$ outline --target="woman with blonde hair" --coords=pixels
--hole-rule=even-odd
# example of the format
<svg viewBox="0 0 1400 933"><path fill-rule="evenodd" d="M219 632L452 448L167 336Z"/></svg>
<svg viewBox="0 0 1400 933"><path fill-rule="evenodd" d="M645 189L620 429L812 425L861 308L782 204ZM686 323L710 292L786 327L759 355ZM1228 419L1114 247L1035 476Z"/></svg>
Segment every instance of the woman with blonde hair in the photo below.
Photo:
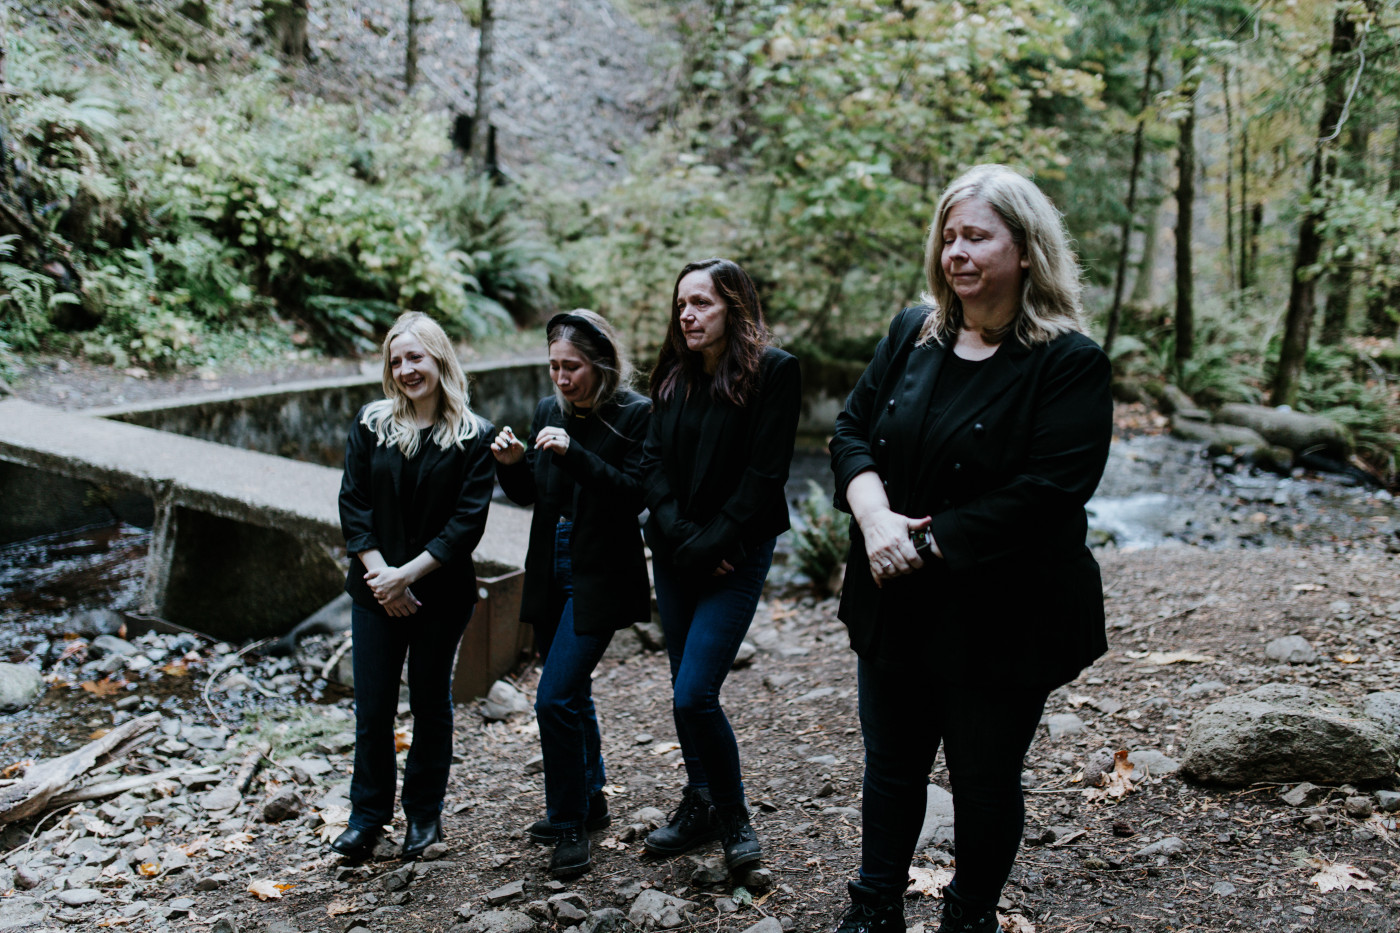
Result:
<svg viewBox="0 0 1400 933"><path fill-rule="evenodd" d="M349 858L367 858L392 817L397 773L394 730L402 671L406 660L414 734L403 776L402 803L406 824L401 856L411 860L442 838L440 815L452 756L451 674L457 647L478 596L472 554L483 534L493 486L493 465L489 452L490 425L471 411L466 380L449 340L439 325L423 313L407 312L398 318L383 342L383 398L362 407L351 428L339 501L341 522L351 560L345 589L353 598L352 623L356 740L349 828L331 843L331 849Z"/></svg>
<svg viewBox="0 0 1400 933"><path fill-rule="evenodd" d="M925 809L928 778L940 743L944 750L954 800L956 876L945 890L941 933L992 933L998 929L996 906L1018 850L1024 816L1020 770L1050 690L1069 681L1106 650L1100 570L1086 545L1086 505L1103 472L1111 435L1110 365L1104 353L1082 332L1078 268L1060 214L1032 182L1004 166L982 164L952 182L940 198L926 244L926 303L898 313L839 417L830 447L839 507L851 513L851 545L839 610L858 658L858 704L865 755L861 866L837 933L884 933L904 929L902 897Z"/></svg>
<svg viewBox="0 0 1400 933"><path fill-rule="evenodd" d="M578 876L592 866L588 832L610 825L600 733L592 693L592 674L616 630L650 618L650 592L638 515L641 510L641 457L651 409L650 401L628 388L629 361L611 324L591 310L577 310L553 316L546 326L550 373L556 392L538 403L527 443L522 443L506 425L492 443L500 485L513 502L533 507L520 619L534 626L536 646L545 663L535 700L545 775L546 816L527 829L532 841L554 845L549 868L554 877Z"/></svg>

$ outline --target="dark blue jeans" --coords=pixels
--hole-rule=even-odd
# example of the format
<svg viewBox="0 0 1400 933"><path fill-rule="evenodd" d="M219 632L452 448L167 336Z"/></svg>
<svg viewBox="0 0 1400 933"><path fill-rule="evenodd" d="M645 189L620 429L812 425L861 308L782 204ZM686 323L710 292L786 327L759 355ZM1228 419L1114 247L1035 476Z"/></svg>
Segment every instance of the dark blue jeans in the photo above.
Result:
<svg viewBox="0 0 1400 933"><path fill-rule="evenodd" d="M663 560L654 560L654 585L669 658L673 693L673 713L690 786L709 786L714 804L726 807L743 805L744 797L739 753L734 734L719 701L720 691L751 623L772 559L774 538L761 545L732 572L724 576L699 578L679 572Z"/></svg>
<svg viewBox="0 0 1400 933"><path fill-rule="evenodd" d="M1046 688L1018 688L991 676L970 683L949 683L926 665L860 660L858 666L859 712L865 752L861 880L878 889L904 891L926 809L928 779L940 742L944 748L954 802L956 865L954 888L963 899L979 907L995 905L1012 867L1021 838L1024 816L1021 775L1024 756L1033 738L1048 695Z"/></svg>
<svg viewBox="0 0 1400 933"><path fill-rule="evenodd" d="M589 798L601 790L605 782L605 770L601 752L601 738L591 691L592 673L611 640L612 632L582 636L575 631L573 620L572 573L569 543L572 525L568 522L559 522L556 531L553 585L562 589L567 599L546 657L535 704L544 763L547 819L561 829L582 824L587 815Z"/></svg>
<svg viewBox="0 0 1400 933"><path fill-rule="evenodd" d="M473 608L449 607L434 611L425 606L408 618L390 618L356 604L352 608L353 667L356 722L355 760L350 796L352 808L349 826L359 829L375 829L392 821L397 773L394 732L402 670L407 657L410 704L413 720L413 739L404 769L402 803L405 816L416 823L436 819L442 807L452 758L453 718L451 679L457 647Z"/></svg>

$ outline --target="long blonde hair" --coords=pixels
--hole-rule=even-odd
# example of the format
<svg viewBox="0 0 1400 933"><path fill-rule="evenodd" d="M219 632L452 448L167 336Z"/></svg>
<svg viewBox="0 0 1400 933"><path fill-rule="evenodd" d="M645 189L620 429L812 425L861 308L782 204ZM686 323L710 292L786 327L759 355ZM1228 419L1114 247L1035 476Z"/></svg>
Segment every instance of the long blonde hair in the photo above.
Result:
<svg viewBox="0 0 1400 933"><path fill-rule="evenodd" d="M397 447L408 460L417 455L419 444L419 430L415 424L413 404L393 378L390 349L393 339L408 334L417 337L439 368L439 399L431 438L442 450L454 445L461 447L466 440L476 437L480 430L479 419L470 409L466 378L448 337L437 323L421 312L405 312L396 321L384 339L382 350L383 359L382 384L385 398L365 406L361 423L375 433L378 444Z"/></svg>
<svg viewBox="0 0 1400 933"><path fill-rule="evenodd" d="M922 345L954 338L963 325L963 304L944 277L941 260L944 246L943 232L948 214L956 204L979 197L1002 219L1029 262L1016 315L1007 330L1027 346L1046 343L1067 332L1084 332L1080 271L1062 215L1033 182L1003 164L981 164L958 177L943 191L925 245L925 270L927 289L921 300L931 307L915 343Z"/></svg>

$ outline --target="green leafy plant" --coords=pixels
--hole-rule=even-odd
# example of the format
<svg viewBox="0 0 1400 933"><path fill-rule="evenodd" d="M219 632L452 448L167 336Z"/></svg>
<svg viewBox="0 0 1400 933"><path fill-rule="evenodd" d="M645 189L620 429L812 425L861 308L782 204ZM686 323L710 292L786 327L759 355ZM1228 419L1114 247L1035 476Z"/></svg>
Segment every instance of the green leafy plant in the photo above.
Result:
<svg viewBox="0 0 1400 933"><path fill-rule="evenodd" d="M828 495L815 481L808 480L808 495L798 507L799 523L794 530L793 546L797 569L811 580L814 589L826 596L838 590L850 542L847 515L834 508Z"/></svg>

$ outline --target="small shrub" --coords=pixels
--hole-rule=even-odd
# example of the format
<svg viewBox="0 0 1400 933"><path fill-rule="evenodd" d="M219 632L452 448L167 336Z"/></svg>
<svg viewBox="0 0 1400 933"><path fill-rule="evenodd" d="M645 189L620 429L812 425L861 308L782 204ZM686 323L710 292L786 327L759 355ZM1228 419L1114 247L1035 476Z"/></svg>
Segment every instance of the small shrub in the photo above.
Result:
<svg viewBox="0 0 1400 933"><path fill-rule="evenodd" d="M823 595L830 595L838 590L850 542L848 527L848 516L836 509L823 489L814 481L808 480L809 495L798 507L800 522L794 530L794 555L798 569L811 580L814 588Z"/></svg>

